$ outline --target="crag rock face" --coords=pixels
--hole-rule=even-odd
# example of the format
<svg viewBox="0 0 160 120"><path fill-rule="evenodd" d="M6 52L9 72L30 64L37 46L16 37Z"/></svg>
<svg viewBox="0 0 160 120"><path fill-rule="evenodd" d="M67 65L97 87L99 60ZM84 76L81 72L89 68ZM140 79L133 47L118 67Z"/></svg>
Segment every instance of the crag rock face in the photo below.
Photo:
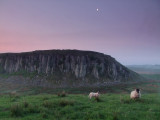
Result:
<svg viewBox="0 0 160 120"><path fill-rule="evenodd" d="M110 83L124 82L128 81L137 80L141 77L139 75L133 72L125 67L119 63L113 58L111 56L100 53L90 51L68 50L46 50L44 51L37 51L22 53L6 53L0 54L0 74L4 74L23 73L23 74L27 73L34 73L34 77L30 78L31 80L26 79L28 82L29 80L31 85L32 84L42 86L56 87L85 86L95 86L106 85Z"/></svg>

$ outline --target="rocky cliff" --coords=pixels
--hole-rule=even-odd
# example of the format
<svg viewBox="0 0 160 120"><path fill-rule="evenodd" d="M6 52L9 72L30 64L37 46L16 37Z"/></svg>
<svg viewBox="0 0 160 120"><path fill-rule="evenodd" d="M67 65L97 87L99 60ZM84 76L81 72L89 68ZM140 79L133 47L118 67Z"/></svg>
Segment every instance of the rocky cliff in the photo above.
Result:
<svg viewBox="0 0 160 120"><path fill-rule="evenodd" d="M89 51L69 50L46 50L44 51L37 51L22 53L6 53L0 54L0 74L17 75L22 75L20 76L26 75L24 79L25 83L33 85L53 87L68 87L73 86L71 87L82 86L96 86L107 85L109 84L122 82L133 81L141 79L141 77L137 74L128 69L122 65L113 58L111 56L96 52ZM29 74L32 74L32 78L29 77Z"/></svg>

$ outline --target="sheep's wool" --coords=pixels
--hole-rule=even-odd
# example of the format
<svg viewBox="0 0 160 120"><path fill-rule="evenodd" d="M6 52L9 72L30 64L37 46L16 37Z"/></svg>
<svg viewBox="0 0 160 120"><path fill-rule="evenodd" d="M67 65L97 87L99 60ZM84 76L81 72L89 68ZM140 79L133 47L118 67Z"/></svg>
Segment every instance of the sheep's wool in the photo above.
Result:
<svg viewBox="0 0 160 120"><path fill-rule="evenodd" d="M140 90L138 94L136 90L135 90L131 92L130 97L132 99L140 98L141 96Z"/></svg>
<svg viewBox="0 0 160 120"><path fill-rule="evenodd" d="M99 97L99 93L98 92L96 93L91 92L89 95L90 100L92 97Z"/></svg>

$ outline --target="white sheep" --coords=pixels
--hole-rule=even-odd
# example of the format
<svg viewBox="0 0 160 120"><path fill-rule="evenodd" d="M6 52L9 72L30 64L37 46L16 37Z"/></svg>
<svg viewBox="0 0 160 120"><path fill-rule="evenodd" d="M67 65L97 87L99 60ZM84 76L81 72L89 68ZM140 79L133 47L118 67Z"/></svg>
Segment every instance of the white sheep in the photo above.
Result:
<svg viewBox="0 0 160 120"><path fill-rule="evenodd" d="M90 92L89 96L90 100L92 97L98 98L99 96L99 92L95 93L94 92Z"/></svg>
<svg viewBox="0 0 160 120"><path fill-rule="evenodd" d="M135 90L131 92L130 97L132 99L136 99L141 97L140 89L135 89Z"/></svg>

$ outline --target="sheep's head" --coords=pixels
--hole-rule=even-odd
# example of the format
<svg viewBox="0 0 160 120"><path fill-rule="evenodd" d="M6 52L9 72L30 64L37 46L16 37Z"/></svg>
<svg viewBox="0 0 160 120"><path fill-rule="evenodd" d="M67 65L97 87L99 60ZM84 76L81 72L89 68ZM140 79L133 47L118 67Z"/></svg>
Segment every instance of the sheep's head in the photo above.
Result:
<svg viewBox="0 0 160 120"><path fill-rule="evenodd" d="M136 91L138 94L140 91L140 89L137 88Z"/></svg>

